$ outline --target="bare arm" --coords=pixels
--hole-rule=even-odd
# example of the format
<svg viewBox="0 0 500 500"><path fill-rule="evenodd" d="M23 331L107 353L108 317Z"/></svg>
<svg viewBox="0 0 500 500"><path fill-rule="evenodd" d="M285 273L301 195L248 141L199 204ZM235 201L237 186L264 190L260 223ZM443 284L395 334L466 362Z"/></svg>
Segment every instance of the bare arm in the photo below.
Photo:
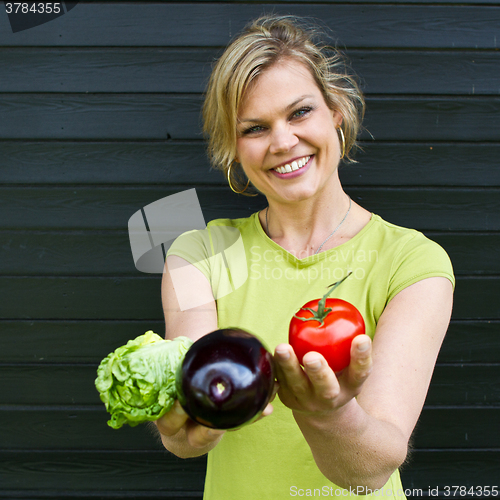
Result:
<svg viewBox="0 0 500 500"><path fill-rule="evenodd" d="M217 314L215 302L209 282L202 272L182 258L172 255L167 258L162 281L162 300L165 317L166 331L165 335L167 339L179 336L185 336L194 341L207 334L217 329ZM176 400L173 408L159 420L155 422L165 448L181 458L195 457L205 454L213 448L221 439L223 431L209 429L203 426L198 425L189 418Z"/></svg>
<svg viewBox="0 0 500 500"><path fill-rule="evenodd" d="M438 353L449 323L452 305L452 285L447 279L436 277L423 280L403 290L390 302L379 321L372 348L361 352L356 347L369 338L360 335L353 341L351 366L337 379L320 353L308 353L304 358L305 370L301 369L291 347L286 344L278 345L276 355L280 368L280 397L293 411L296 420L311 449L318 467L326 477L339 486L373 490L382 487L406 458L409 439L422 409ZM309 365L315 361L321 362L319 368L315 370ZM289 353L289 357L286 361L280 351Z"/></svg>

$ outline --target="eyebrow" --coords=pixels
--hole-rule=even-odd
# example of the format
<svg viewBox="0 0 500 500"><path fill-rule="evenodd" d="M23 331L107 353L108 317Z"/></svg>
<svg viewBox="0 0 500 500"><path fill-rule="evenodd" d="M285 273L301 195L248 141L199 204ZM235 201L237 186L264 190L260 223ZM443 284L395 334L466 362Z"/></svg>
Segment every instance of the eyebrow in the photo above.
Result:
<svg viewBox="0 0 500 500"><path fill-rule="evenodd" d="M310 94L306 94L301 96L291 103L285 107L283 111L286 113L290 111L294 108L302 101L308 98L314 97L314 96ZM263 119L259 118L245 118L247 119L238 120L238 123L246 123L244 122L258 123L263 121Z"/></svg>

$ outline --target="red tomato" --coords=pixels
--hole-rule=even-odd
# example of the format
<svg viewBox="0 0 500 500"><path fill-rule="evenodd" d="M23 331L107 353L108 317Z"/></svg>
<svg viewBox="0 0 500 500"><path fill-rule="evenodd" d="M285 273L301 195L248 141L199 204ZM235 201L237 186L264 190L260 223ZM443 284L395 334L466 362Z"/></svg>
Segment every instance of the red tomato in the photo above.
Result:
<svg viewBox="0 0 500 500"><path fill-rule="evenodd" d="M356 307L345 300L327 297L345 278L333 286L322 299L316 299L308 302L297 312L291 320L289 330L289 342L302 365L303 356L308 352L315 351L323 355L334 372L339 372L348 366L350 362L350 350L352 341L355 336L365 334L365 324L362 316Z"/></svg>

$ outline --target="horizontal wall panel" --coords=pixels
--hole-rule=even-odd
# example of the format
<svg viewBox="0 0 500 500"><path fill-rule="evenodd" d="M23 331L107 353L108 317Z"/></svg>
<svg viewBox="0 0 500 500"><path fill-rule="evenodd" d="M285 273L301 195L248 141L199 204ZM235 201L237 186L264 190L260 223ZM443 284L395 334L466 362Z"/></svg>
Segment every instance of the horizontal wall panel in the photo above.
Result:
<svg viewBox="0 0 500 500"><path fill-rule="evenodd" d="M141 142L131 140L111 142L76 142L54 141L41 142L21 141L1 141L0 146L4 168L0 169L0 182L14 184L72 184L115 184L190 183L194 180L201 184L224 184L225 178L221 172L211 171L205 151L206 147L202 141L177 141ZM488 162L488 153L484 153L485 161Z"/></svg>
<svg viewBox="0 0 500 500"><path fill-rule="evenodd" d="M0 171L0 182L12 184L142 184L167 183L172 184L227 185L224 175L220 171L211 170L205 151L205 144L201 141L178 141L141 142L133 141L99 142L45 141L41 142L21 141L0 141L0 151L3 167ZM372 142L361 142L362 149L354 156L358 163L342 165L340 169L341 181L347 186L369 185L374 186L500 186L500 171L497 167L500 150L500 143L446 143L432 142L424 143L404 142L400 143Z"/></svg>
<svg viewBox="0 0 500 500"><path fill-rule="evenodd" d="M422 51L406 50L388 51L374 50L368 51L347 49L346 54L351 62L352 68L356 74L360 76L363 90L366 94L434 94L450 95L448 94L478 95L499 94L500 90L498 83L499 73L500 54L496 51Z"/></svg>
<svg viewBox="0 0 500 500"><path fill-rule="evenodd" d="M43 451L34 452L30 450L25 452L7 451L0 451L0 498L3 490L60 490L79 494L94 491L124 491L128 493L136 489L149 491L185 493L203 490L206 458L183 460L179 459L165 451L131 452L118 451L114 452L99 451L78 453L74 451L49 452Z"/></svg>
<svg viewBox="0 0 500 500"><path fill-rule="evenodd" d="M68 139L91 140L114 139L147 139L156 140L179 139L201 139L201 97L197 95L151 94L4 94L0 102L0 109L3 119L0 123L0 139ZM436 141L500 141L500 131L497 124L500 109L500 97L394 97L390 98L372 97L367 99L367 112L364 124L368 132L362 134L363 139L387 140Z"/></svg>
<svg viewBox="0 0 500 500"><path fill-rule="evenodd" d="M80 492L76 493L65 490L60 490L49 489L45 490L25 490L19 491L7 490L2 492L5 498L20 500L75 500L76 497L79 500L96 500L97 497L100 500L123 500L127 499L140 500L202 500L203 495L203 491L178 491L170 492L140 491L134 490L126 491L118 490L114 491Z"/></svg>
<svg viewBox="0 0 500 500"><path fill-rule="evenodd" d="M65 409L51 409L41 410L24 408L17 411L0 410L0 438L3 449L48 449L97 450L101 449L112 450L162 450L163 447L152 428L145 424L132 428L126 425L119 429L111 429L106 423L109 416L105 410ZM486 448L499 447L500 433L484 433L485 428L494 429L499 419L500 408L494 409L424 409L413 437L413 445L414 449L429 448Z"/></svg>
<svg viewBox="0 0 500 500"><path fill-rule="evenodd" d="M212 61L220 55L222 49L210 48L117 47L107 48L20 48L13 47L6 51L0 51L0 71L3 76L0 82L0 92L53 92L57 93L76 92L110 92L200 93L204 91L209 75ZM483 95L500 93L498 86L500 55L497 51L465 51L365 50L347 49L346 54L355 73L359 75L364 93L372 94L442 94Z"/></svg>
<svg viewBox="0 0 500 500"><path fill-rule="evenodd" d="M404 488L420 489L428 495L429 487L434 489L438 486L441 496L445 496L445 487L454 485L472 487L483 485L493 486L498 484L498 478L500 455L500 451L496 450L455 451L441 450L431 450L427 451L414 451L410 456L407 464L403 466L401 474ZM414 491L414 497L423 497L422 493ZM448 497L452 496L452 489Z"/></svg>
<svg viewBox="0 0 500 500"><path fill-rule="evenodd" d="M24 449L56 450L60 449L87 450L165 450L154 429L149 424L142 424L135 427L125 425L119 429L113 429L106 424L110 416L102 404L102 408L96 407L83 408L79 407L52 408L38 409L34 407L24 407L17 410L0 407L0 423L4 426L0 431L0 439L3 449L19 450Z"/></svg>
<svg viewBox="0 0 500 500"><path fill-rule="evenodd" d="M417 143L410 142L390 143L379 141L370 143L361 141L360 145L362 150L355 153L354 158L358 163L341 165L339 172L343 185L388 186L477 186L491 187L500 185L500 169L498 169L498 159L500 155L500 143L441 143L437 142Z"/></svg>
<svg viewBox="0 0 500 500"><path fill-rule="evenodd" d="M161 287L161 275L143 276L133 278L129 277L109 278L102 277L86 278L63 277L59 278L32 278L28 277L8 278L0 278L0 318L39 319L136 319L162 320L163 316L160 293Z"/></svg>
<svg viewBox="0 0 500 500"><path fill-rule="evenodd" d="M97 363L116 348L150 329L162 336L164 332L164 321L159 318L155 320L100 321L96 320L79 321L63 320L56 321L46 320L0 320L0 328L2 332L2 348L0 352L0 363ZM500 358L500 321L462 321L452 320L438 358L439 363L497 363ZM469 369L466 365L461 372L466 373ZM474 397L471 393L468 398Z"/></svg>
<svg viewBox="0 0 500 500"><path fill-rule="evenodd" d="M438 358L439 362L453 363L460 362L497 363L500 358L500 321L451 321Z"/></svg>
<svg viewBox="0 0 500 500"><path fill-rule="evenodd" d="M127 230L130 217L144 206L168 196L189 189L194 186L178 186L173 188L167 185L162 189L156 186L135 188L127 187L0 187L0 230L23 229L50 230L57 229L110 229ZM381 189L366 187L353 187L345 189L353 200L368 210L378 214L391 223L424 231L500 231L500 198L498 189L391 188ZM196 191L206 222L219 218L229 217L233 218L246 217L268 206L263 196L249 197L232 193L227 187L197 187Z"/></svg>
<svg viewBox="0 0 500 500"><path fill-rule="evenodd" d="M495 406L500 407L500 379L498 375L500 368L499 364L472 365L462 364L446 365L438 364L435 368L426 400L426 405L441 406ZM475 410L471 409L467 411L473 412Z"/></svg>
<svg viewBox="0 0 500 500"><path fill-rule="evenodd" d="M71 275L94 276L139 275L139 271L135 268L127 230L121 231L21 231L0 231L1 246L0 253L0 275L39 275L58 276ZM500 274L500 262L495 251L500 247L500 233L437 233L430 231L427 236L441 245L450 255L456 275L483 275Z"/></svg>
<svg viewBox="0 0 500 500"><path fill-rule="evenodd" d="M353 47L415 47L448 48L496 48L498 6L436 5L399 5L396 9L393 4L353 6L345 3L334 5L321 4L269 3L163 3L117 3L81 3L69 13L51 22L39 26L35 29L20 31L13 36L6 16L0 17L0 46L219 46L224 45L252 19L266 12L315 17L331 29L342 44Z"/></svg>
<svg viewBox="0 0 500 500"><path fill-rule="evenodd" d="M204 480L205 458L183 460L176 459L163 452L85 452L63 451L56 452L8 451L0 451L0 495L9 490L27 491L34 490L40 493L46 490L79 491L78 496L93 492L95 496L114 490L129 494L135 491L154 491L162 494L162 498L168 498L164 492L184 491L188 493L202 489ZM403 487L408 488L420 488L426 491L430 488L456 485L474 486L495 484L498 474L498 463L500 459L500 451L459 451L451 450L433 451L415 451L412 455L410 462L403 471Z"/></svg>
<svg viewBox="0 0 500 500"><path fill-rule="evenodd" d="M127 92L142 92L199 93L203 91L210 72L211 63L221 49L195 48L190 49L153 47L149 48L136 47L88 48L83 47L59 48L12 48L0 52L0 70L3 76L0 86L0 92L53 92L57 93L74 92L108 92L112 93Z"/></svg>
<svg viewBox="0 0 500 500"><path fill-rule="evenodd" d="M160 276L153 275L149 277L121 277L117 278L93 277L0 277L0 319L111 319L132 320L143 319L160 321L163 317L160 296ZM500 293L500 279L491 277L473 278L464 278L458 277L454 300L453 319L500 319L500 306L497 298Z"/></svg>
<svg viewBox="0 0 500 500"><path fill-rule="evenodd" d="M491 130L500 110L500 98L494 97L459 97L446 99L442 98L403 98L394 97L386 99L378 98L367 98L367 110L364 126L376 140L421 140L434 141L438 140L475 141L497 141L498 133ZM366 132L362 137L367 138Z"/></svg>
<svg viewBox="0 0 500 500"><path fill-rule="evenodd" d="M500 433L494 431L498 426L500 419L500 408L480 408L459 409L454 408L450 409L426 409L422 412L413 436L413 445L416 449L421 448L483 448L499 448ZM484 432L488 428L491 432Z"/></svg>
<svg viewBox="0 0 500 500"><path fill-rule="evenodd" d="M162 318L152 320L100 321L96 320L78 321L15 321L0 321L0 328L2 332L2 348L0 352L0 363L28 363L32 362L65 363L98 363L108 354L131 339L151 330L163 337L165 330L165 324Z"/></svg>
<svg viewBox="0 0 500 500"><path fill-rule="evenodd" d="M43 364L0 365L0 378L3 382L0 388L0 403L6 405L102 405L94 383L97 375L97 365L67 364ZM463 364L449 365L438 364L435 369L429 392L425 404L432 407L455 406L457 411L462 411L461 407L469 406L500 407L500 381L497 375L500 368L500 364L472 365ZM99 345L95 352L103 351ZM116 344L111 351L118 347L123 344ZM87 340L81 339L82 345Z"/></svg>

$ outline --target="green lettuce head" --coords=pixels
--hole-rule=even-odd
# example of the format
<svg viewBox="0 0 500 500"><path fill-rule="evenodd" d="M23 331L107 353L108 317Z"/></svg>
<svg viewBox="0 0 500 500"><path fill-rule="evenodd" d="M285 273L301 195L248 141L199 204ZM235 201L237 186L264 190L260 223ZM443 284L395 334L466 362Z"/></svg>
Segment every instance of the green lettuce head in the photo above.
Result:
<svg viewBox="0 0 500 500"><path fill-rule="evenodd" d="M193 343L188 337L178 337L172 340L165 340L151 330L120 347L103 359L98 368L95 385L107 410L111 415L108 425L116 430L126 423L132 427L144 422L156 420L170 410L176 398L175 379L177 368L182 362L186 353Z"/></svg>

